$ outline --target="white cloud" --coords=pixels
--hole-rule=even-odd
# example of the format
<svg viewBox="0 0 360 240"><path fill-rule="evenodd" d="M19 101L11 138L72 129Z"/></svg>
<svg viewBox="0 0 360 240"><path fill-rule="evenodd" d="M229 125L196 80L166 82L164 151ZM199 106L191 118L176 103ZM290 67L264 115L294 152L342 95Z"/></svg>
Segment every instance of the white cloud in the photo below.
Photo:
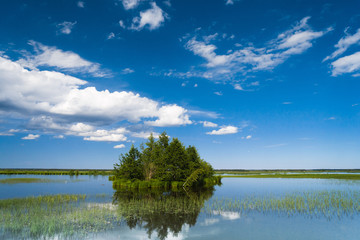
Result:
<svg viewBox="0 0 360 240"><path fill-rule="evenodd" d="M140 12L140 17L137 17L133 18L131 29L138 30L138 31L143 29L143 28L147 26L149 30L153 30L159 28L161 25L165 20L166 14L162 9L157 6L155 2L151 2L151 8Z"/></svg>
<svg viewBox="0 0 360 240"><path fill-rule="evenodd" d="M234 89L237 90L243 91L244 90L240 84L234 84Z"/></svg>
<svg viewBox="0 0 360 240"><path fill-rule="evenodd" d="M225 5L233 5L234 4L234 0L225 0Z"/></svg>
<svg viewBox="0 0 360 240"><path fill-rule="evenodd" d="M147 124L151 126L163 127L168 126L176 126L189 124L193 123L189 120L189 115L187 114L187 110L179 106L175 105L166 105L161 107L158 111L158 116L157 114L158 119L155 121L150 121L144 122Z"/></svg>
<svg viewBox="0 0 360 240"><path fill-rule="evenodd" d="M141 0L122 0L122 3L125 10L128 10L136 8L139 4Z"/></svg>
<svg viewBox="0 0 360 240"><path fill-rule="evenodd" d="M335 61L331 63L332 67L332 76L336 76L347 73L355 73L359 71L360 69L360 51L351 55L340 58ZM358 75L353 75L356 76Z"/></svg>
<svg viewBox="0 0 360 240"><path fill-rule="evenodd" d="M195 89L197 86L198 88L198 84L194 84Z"/></svg>
<svg viewBox="0 0 360 240"><path fill-rule="evenodd" d="M57 26L59 29L60 33L65 34L67 35L71 33L72 30L77 22L72 22L64 21L64 22L57 24Z"/></svg>
<svg viewBox="0 0 360 240"><path fill-rule="evenodd" d="M115 38L115 34L112 32L111 31L107 37L108 40Z"/></svg>
<svg viewBox="0 0 360 240"><path fill-rule="evenodd" d="M212 135L221 135L234 134L238 132L238 127L232 126L228 125L230 126L223 126L218 130L214 130L210 132L208 132L205 134Z"/></svg>
<svg viewBox="0 0 360 240"><path fill-rule="evenodd" d="M352 35L349 35L347 32L348 27L345 31L346 35L347 36L342 37L335 46L336 50L329 56L328 56L323 60L325 61L329 59L333 59L344 53L350 46L360 43L360 27L357 31L357 32Z"/></svg>
<svg viewBox="0 0 360 240"><path fill-rule="evenodd" d="M65 136L63 135L57 135L52 138L59 139L65 139Z"/></svg>
<svg viewBox="0 0 360 240"><path fill-rule="evenodd" d="M169 7L171 7L171 3L170 0L166 0L162 2Z"/></svg>
<svg viewBox="0 0 360 240"><path fill-rule="evenodd" d="M222 96L223 94L221 91L219 92L214 92L215 95Z"/></svg>
<svg viewBox="0 0 360 240"><path fill-rule="evenodd" d="M214 123L207 121L202 121L204 122L200 122L202 123L204 127L209 127L213 128L219 126L215 123Z"/></svg>
<svg viewBox="0 0 360 240"><path fill-rule="evenodd" d="M287 105L291 105L293 103L291 102L284 102L281 104Z"/></svg>
<svg viewBox="0 0 360 240"><path fill-rule="evenodd" d="M126 27L123 20L120 20L119 23L120 27L125 29Z"/></svg>
<svg viewBox="0 0 360 240"><path fill-rule="evenodd" d="M39 138L41 136L36 134L34 135L35 134L30 134L22 138L24 140L34 140Z"/></svg>
<svg viewBox="0 0 360 240"><path fill-rule="evenodd" d="M122 74L129 74L134 72L134 70L130 68L126 68L122 70Z"/></svg>
<svg viewBox="0 0 360 240"><path fill-rule="evenodd" d="M89 73L97 77L104 77L109 75L100 69L100 64L91 62L86 60L82 58L77 54L73 52L60 50L55 47L50 47L34 41L29 41L29 44L34 47L34 49L37 54L35 55L27 55L26 59L22 59L18 60L18 63L25 67L32 69L36 69L36 67L41 66L55 67L55 68L72 72Z"/></svg>
<svg viewBox="0 0 360 240"><path fill-rule="evenodd" d="M211 118L216 119L220 117L220 115L218 113L210 111L193 110L188 110L189 114L199 116Z"/></svg>
<svg viewBox="0 0 360 240"><path fill-rule="evenodd" d="M250 44L247 46L240 46L242 49L229 49L225 51L225 54L219 54L217 47L213 44L209 43L210 40L207 38L203 41L198 40L198 36L196 35L188 40L185 44L185 48L206 60L204 65L205 69L201 75L201 70L197 72L195 70L190 74L183 75L183 77L192 76L196 75L204 78L224 81L233 79L236 74L240 74L243 75L249 72L253 72L261 70L271 70L281 64L290 57L304 52L311 47L314 41L333 29L329 28L323 31L313 31L307 23L310 17L306 17L290 29L278 35L278 37L270 41L263 47L257 48ZM182 39L188 39L188 35ZM176 76L180 74L172 74Z"/></svg>
<svg viewBox="0 0 360 240"><path fill-rule="evenodd" d="M110 130L106 130L102 129L94 131L85 132L81 132L77 133L79 137L80 136L84 136L84 140L91 141L102 141L113 142L126 141L127 139L128 138L124 135L128 132L125 128L117 128L119 129Z"/></svg>
<svg viewBox="0 0 360 240"><path fill-rule="evenodd" d="M90 125L86 124L80 122L80 123L75 124L70 127L70 131L79 132L88 132L94 130L94 127Z"/></svg>
<svg viewBox="0 0 360 240"><path fill-rule="evenodd" d="M252 136L250 135L249 135L244 138L248 140L252 138Z"/></svg>
<svg viewBox="0 0 360 240"><path fill-rule="evenodd" d="M152 133L154 138L157 138L155 139L159 138L159 136L160 134L156 132L143 132L144 131L140 132L137 132L131 133L131 136L138 138L148 139L151 134Z"/></svg>
<svg viewBox="0 0 360 240"><path fill-rule="evenodd" d="M177 105L165 105L132 92L120 91L111 92L107 90L100 91L93 87L85 87L86 81L55 71L43 71L36 69L25 69L22 65L7 58L0 56L0 106L6 107L8 113L16 113L29 120L30 129L36 129L47 133L80 136L86 140L95 141L125 141L129 132L124 128L110 129L104 129L99 126L109 126L127 120L130 124L135 123L146 124L154 126L175 126L191 124L188 111L184 108Z"/></svg>
<svg viewBox="0 0 360 240"><path fill-rule="evenodd" d="M19 129L10 129L9 132L12 133L16 133L22 131Z"/></svg>
<svg viewBox="0 0 360 240"><path fill-rule="evenodd" d="M85 3L83 1L79 1L78 0L77 5L79 8L84 8L85 7Z"/></svg>
<svg viewBox="0 0 360 240"><path fill-rule="evenodd" d="M0 132L0 136L14 136L14 134L13 133L5 132Z"/></svg>
<svg viewBox="0 0 360 240"><path fill-rule="evenodd" d="M125 148L125 145L123 144L119 144L121 145L116 145L112 148L117 149Z"/></svg>

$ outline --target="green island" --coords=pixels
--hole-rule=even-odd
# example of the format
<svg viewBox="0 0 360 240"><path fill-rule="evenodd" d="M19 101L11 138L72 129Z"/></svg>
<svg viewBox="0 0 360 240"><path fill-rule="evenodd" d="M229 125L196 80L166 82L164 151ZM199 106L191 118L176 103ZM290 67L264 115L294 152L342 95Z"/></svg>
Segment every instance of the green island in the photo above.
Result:
<svg viewBox="0 0 360 240"><path fill-rule="evenodd" d="M114 175L108 178L113 181L113 187L117 189L119 188L136 189L147 189L156 188L176 190L181 189L204 188L213 187L214 185L221 184L221 176L214 176L215 172L210 164L200 158L197 149L193 146L185 147L179 139L175 138L170 139L164 131L156 142L152 133L145 144L141 144L140 151L132 145L129 152L120 156L120 162L114 165Z"/></svg>

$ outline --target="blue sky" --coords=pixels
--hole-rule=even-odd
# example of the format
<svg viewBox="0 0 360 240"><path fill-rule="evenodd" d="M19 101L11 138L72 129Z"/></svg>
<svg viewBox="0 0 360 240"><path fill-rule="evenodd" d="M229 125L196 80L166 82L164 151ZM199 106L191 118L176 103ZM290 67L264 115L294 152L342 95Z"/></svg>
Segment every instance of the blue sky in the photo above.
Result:
<svg viewBox="0 0 360 240"><path fill-rule="evenodd" d="M360 94L360 1L315 1L299 0L295 1L221 0L205 1L87 0L25 1L15 0L1 3L0 14L0 168L112 168L121 153L125 153L132 144L139 145L152 132L156 135L165 131L172 137L177 137L187 145L195 145L203 158L218 169L333 168L360 168Z"/></svg>

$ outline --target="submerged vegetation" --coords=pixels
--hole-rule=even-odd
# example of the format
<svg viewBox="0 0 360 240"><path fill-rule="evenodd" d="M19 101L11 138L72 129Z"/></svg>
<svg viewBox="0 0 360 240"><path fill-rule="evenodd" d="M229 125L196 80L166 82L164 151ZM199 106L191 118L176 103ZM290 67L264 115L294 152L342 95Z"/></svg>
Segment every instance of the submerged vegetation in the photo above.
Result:
<svg viewBox="0 0 360 240"><path fill-rule="evenodd" d="M298 192L279 197L273 195L261 196L247 196L240 199L215 199L208 203L206 207L206 212L217 211L225 211L237 212L241 214L245 214L250 212L271 213L284 214L289 216L298 214L310 217L324 217L329 219L333 217L354 216L352 215L360 213L360 191L315 191L313 192Z"/></svg>
<svg viewBox="0 0 360 240"><path fill-rule="evenodd" d="M170 232L176 236L181 230L183 225L194 226L200 213L204 214L209 217L215 217L220 214L226 214L231 213L238 216L249 214L273 214L281 216L293 216L316 217L329 219L333 218L352 217L360 213L360 191L319 191L290 193L282 196L266 195L253 196L245 195L236 199L218 198L211 199L214 189L208 188L197 192L189 191L168 192L156 191L118 191L114 193L112 201L104 195L97 195L93 198L83 195L54 195L23 198L0 200L0 239L67 239L71 238L78 239L88 238L96 234L114 230L125 224L131 229L139 227L146 229L149 239L154 232L159 239L165 239Z"/></svg>
<svg viewBox="0 0 360 240"><path fill-rule="evenodd" d="M200 187L208 187L221 183L221 176L214 176L214 171L211 165L200 158L196 148L192 146L185 147L177 138L173 138L171 142L165 132L159 136L159 140L155 141L152 133L145 144L141 146L141 151L132 146L129 152L120 156L120 163L114 164L114 173L116 174L108 179L115 181L113 183L114 188L142 189L155 188L174 189Z"/></svg>
<svg viewBox="0 0 360 240"><path fill-rule="evenodd" d="M55 195L32 197L12 199L0 200L0 239L46 239L55 237L68 239L67 238L76 234L78 236L84 235L90 232L96 232L111 228L111 224L115 224L121 220L116 213L108 210L107 205L85 203L86 195L67 195Z"/></svg>

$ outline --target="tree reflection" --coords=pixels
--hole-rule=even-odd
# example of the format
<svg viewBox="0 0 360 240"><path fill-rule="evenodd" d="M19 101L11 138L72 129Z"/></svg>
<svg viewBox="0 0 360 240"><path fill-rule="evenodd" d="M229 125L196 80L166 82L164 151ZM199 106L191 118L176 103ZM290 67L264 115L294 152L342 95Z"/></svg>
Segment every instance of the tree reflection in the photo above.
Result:
<svg viewBox="0 0 360 240"><path fill-rule="evenodd" d="M130 229L137 227L146 228L149 239L155 231L157 232L159 239L165 239L171 231L176 237L181 230L184 224L188 224L190 227L195 225L201 210L204 205L205 201L209 199L213 194L214 188L209 189L189 192L183 191L173 192L148 191L144 192L134 191L115 191L112 202L118 206L118 211L125 220Z"/></svg>

